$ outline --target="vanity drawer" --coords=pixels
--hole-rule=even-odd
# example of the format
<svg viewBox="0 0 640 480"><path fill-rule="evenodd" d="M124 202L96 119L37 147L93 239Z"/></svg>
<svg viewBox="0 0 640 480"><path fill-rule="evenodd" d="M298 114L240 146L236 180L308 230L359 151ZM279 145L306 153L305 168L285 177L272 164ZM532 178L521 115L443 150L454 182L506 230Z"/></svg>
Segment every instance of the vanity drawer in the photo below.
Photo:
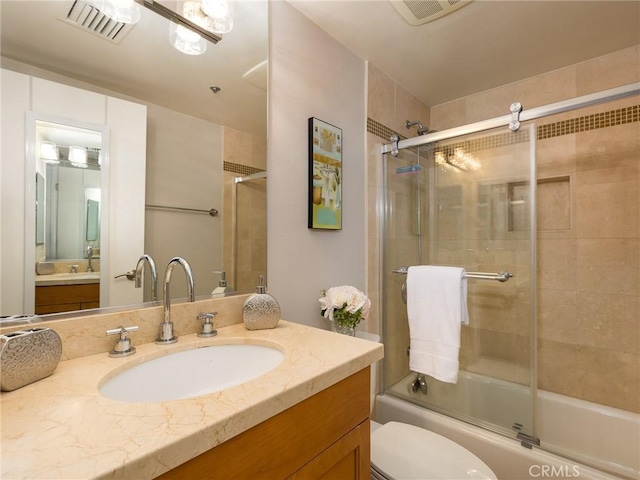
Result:
<svg viewBox="0 0 640 480"><path fill-rule="evenodd" d="M98 282L93 284L66 285L44 286L37 286L35 296L35 314L41 314L54 313L95 308L99 308L100 294L100 286Z"/></svg>

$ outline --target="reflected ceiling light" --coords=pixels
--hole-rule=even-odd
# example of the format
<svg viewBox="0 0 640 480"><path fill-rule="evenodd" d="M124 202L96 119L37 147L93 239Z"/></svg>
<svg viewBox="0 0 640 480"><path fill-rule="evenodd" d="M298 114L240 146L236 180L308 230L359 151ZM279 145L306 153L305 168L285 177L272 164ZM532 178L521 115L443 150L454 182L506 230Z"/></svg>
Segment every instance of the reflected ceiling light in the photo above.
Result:
<svg viewBox="0 0 640 480"><path fill-rule="evenodd" d="M458 147L449 152L437 151L435 154L435 163L444 170L459 172L462 171L471 171L478 170L481 166L480 162L474 155L466 153L463 148Z"/></svg>
<svg viewBox="0 0 640 480"><path fill-rule="evenodd" d="M178 50L189 55L200 55L206 52L207 46L206 41L198 34L185 27L171 23L170 26L170 43Z"/></svg>
<svg viewBox="0 0 640 480"><path fill-rule="evenodd" d="M141 14L141 7L133 0L94 0L93 3L98 9L108 17L115 21L130 24L135 24L140 20Z"/></svg>
<svg viewBox="0 0 640 480"><path fill-rule="evenodd" d="M83 147L79 146L70 146L69 149L68 159L71 164L77 167L84 168L88 168L87 161L87 149Z"/></svg>
<svg viewBox="0 0 640 480"><path fill-rule="evenodd" d="M209 27L204 27L215 33L222 34L227 33L232 30L233 26L232 9L233 11L233 3L227 0L199 0L201 10L208 18Z"/></svg>
<svg viewBox="0 0 640 480"><path fill-rule="evenodd" d="M199 55L205 53L207 48L205 40L197 33L182 25L178 25L172 22L170 26L170 41L175 48L184 53L191 55ZM192 22L202 28L213 32L210 23L210 18L203 12L201 0L189 0L183 3L182 12L184 18Z"/></svg>
<svg viewBox="0 0 640 480"><path fill-rule="evenodd" d="M59 164L59 151L57 145L52 142L44 141L40 143L40 158L51 164Z"/></svg>

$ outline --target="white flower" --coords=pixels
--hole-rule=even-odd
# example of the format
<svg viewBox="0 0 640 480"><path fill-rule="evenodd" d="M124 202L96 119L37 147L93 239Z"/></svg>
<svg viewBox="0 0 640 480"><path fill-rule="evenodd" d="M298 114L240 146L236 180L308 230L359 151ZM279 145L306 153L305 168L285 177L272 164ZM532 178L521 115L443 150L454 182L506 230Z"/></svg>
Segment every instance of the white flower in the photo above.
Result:
<svg viewBox="0 0 640 480"><path fill-rule="evenodd" d="M343 309L356 317L360 311L358 322L362 319L366 319L369 313L371 303L369 299L364 293L352 286L339 286L332 287L326 291L324 297L320 298L321 308L325 317L332 321L334 320L334 311Z"/></svg>

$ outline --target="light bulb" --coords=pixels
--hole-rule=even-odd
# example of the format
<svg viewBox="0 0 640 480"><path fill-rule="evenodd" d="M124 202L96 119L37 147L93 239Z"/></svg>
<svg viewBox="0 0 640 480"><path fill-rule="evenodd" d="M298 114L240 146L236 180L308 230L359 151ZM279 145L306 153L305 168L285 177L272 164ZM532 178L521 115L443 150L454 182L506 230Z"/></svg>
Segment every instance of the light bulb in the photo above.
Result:
<svg viewBox="0 0 640 480"><path fill-rule="evenodd" d="M94 0L93 4L103 13L108 17L117 22L132 24L136 23L140 20L141 14L141 7L133 0Z"/></svg>
<svg viewBox="0 0 640 480"><path fill-rule="evenodd" d="M202 0L201 7L202 11L208 16L214 18L221 18L225 17L229 15L229 3L225 0Z"/></svg>
<svg viewBox="0 0 640 480"><path fill-rule="evenodd" d="M199 55L205 53L207 48L206 41L201 36L185 27L171 23L170 26L170 42L176 49L186 54L193 55Z"/></svg>

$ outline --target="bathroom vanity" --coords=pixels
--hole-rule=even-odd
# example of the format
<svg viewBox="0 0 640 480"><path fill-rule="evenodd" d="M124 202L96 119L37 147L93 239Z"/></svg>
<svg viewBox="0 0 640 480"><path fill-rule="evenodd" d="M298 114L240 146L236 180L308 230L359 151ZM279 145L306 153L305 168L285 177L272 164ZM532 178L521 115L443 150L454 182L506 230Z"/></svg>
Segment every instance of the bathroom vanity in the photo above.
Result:
<svg viewBox="0 0 640 480"><path fill-rule="evenodd" d="M2 478L269 478L369 478L369 366L383 357L383 348L380 344L281 320L276 329L249 331L240 322L217 328L219 333L214 338L199 338L193 333L179 336L179 342L170 346L136 342L136 333L132 334L137 354L124 358L111 358L104 352L62 361L52 376L12 392L2 393L0 400L2 411ZM283 361L270 371L252 380L214 393L172 401L135 403L112 400L101 394L98 388L111 378L135 365L168 354L201 347L244 343L275 347L285 355ZM149 309L130 315L121 314L113 320L126 321L134 318L142 323L156 310ZM197 310L210 307L196 303L184 307ZM62 330L63 346L67 333ZM176 316L184 312L176 308ZM95 322L105 322L96 316Z"/></svg>

